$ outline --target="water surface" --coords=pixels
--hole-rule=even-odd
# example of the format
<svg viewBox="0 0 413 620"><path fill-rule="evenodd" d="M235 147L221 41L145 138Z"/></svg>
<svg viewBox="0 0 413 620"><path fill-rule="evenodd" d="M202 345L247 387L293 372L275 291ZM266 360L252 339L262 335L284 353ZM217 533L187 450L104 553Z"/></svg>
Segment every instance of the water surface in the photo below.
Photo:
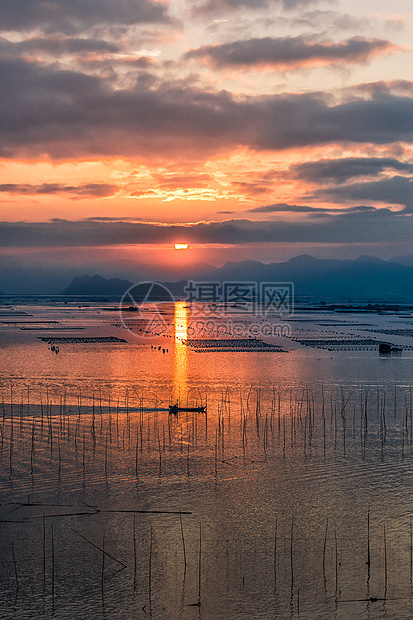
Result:
<svg viewBox="0 0 413 620"><path fill-rule="evenodd" d="M137 324L128 331L111 304L42 303L2 308L0 339L3 374L0 419L0 616L6 618L201 618L207 619L296 618L410 618L412 614L412 397L411 384L413 352L407 347L401 355L380 356L375 349L341 343L368 337L411 346L412 315L334 315L330 312L297 314L291 324L293 337L265 339L287 352L200 352L185 343L192 335L190 310L183 302L163 307L167 329L142 337ZM169 415L168 404L178 401L181 406L207 404L207 414L189 412ZM106 338L114 336L127 342L57 342L56 338ZM301 344L310 339L336 339L331 351Z"/></svg>

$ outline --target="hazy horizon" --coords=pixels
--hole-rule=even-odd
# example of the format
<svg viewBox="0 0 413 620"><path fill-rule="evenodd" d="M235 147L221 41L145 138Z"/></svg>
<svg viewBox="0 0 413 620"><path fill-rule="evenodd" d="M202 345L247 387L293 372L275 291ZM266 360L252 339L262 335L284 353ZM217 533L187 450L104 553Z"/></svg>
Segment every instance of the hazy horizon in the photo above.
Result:
<svg viewBox="0 0 413 620"><path fill-rule="evenodd" d="M267 265L288 263L299 257L308 257L308 259L371 262L381 261L395 263L413 268L413 254L402 257L394 257L389 261L370 254L360 254L355 257L318 257L311 254L298 254L285 260L257 260L253 258L247 258L239 260L231 260L213 265L205 262L199 262L193 263L184 261L170 265L156 265L129 261L125 258L108 260L104 254L94 262L88 262L80 255L78 263L70 266L62 260L51 265L45 260L40 266L35 264L30 259L4 263L0 282L0 291L5 294L59 294L69 286L75 278L87 275L92 277L98 275L106 279L116 278L135 283L142 281L149 280L164 282L174 282L185 279L202 279L204 275L212 274L217 270L230 264L235 265L249 261L263 265ZM405 298L405 291L400 291L400 297ZM314 295L319 294L316 289Z"/></svg>

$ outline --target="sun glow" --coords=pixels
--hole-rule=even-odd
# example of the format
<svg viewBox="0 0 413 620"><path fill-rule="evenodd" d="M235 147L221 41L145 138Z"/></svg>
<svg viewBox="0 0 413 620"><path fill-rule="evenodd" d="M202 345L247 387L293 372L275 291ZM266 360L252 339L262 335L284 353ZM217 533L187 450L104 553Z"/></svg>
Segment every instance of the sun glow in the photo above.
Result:
<svg viewBox="0 0 413 620"><path fill-rule="evenodd" d="M188 249L188 245L186 242L185 244L181 243L175 243L174 247L175 247L176 250L184 250Z"/></svg>

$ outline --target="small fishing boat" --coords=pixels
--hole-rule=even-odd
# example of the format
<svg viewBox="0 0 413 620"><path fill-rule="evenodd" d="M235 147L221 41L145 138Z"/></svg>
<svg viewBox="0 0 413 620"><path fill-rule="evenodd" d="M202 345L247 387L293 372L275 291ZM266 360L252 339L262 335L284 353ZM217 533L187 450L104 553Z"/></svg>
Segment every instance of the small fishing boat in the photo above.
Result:
<svg viewBox="0 0 413 620"><path fill-rule="evenodd" d="M181 407L176 404L174 405L169 405L169 412L171 413L186 412L195 412L204 413L206 410L206 406L192 407Z"/></svg>
<svg viewBox="0 0 413 620"><path fill-rule="evenodd" d="M379 346L379 353L382 354L386 354L394 352L399 352L403 351L403 347L394 345L389 343L380 343Z"/></svg>

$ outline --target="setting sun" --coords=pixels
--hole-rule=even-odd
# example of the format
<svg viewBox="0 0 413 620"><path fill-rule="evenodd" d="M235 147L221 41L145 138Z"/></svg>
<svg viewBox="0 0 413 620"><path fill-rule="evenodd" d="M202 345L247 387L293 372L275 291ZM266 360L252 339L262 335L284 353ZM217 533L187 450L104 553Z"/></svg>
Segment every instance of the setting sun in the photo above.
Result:
<svg viewBox="0 0 413 620"><path fill-rule="evenodd" d="M188 249L188 245L186 242L185 244L181 243L175 243L174 247L175 247L176 250L184 250Z"/></svg>

